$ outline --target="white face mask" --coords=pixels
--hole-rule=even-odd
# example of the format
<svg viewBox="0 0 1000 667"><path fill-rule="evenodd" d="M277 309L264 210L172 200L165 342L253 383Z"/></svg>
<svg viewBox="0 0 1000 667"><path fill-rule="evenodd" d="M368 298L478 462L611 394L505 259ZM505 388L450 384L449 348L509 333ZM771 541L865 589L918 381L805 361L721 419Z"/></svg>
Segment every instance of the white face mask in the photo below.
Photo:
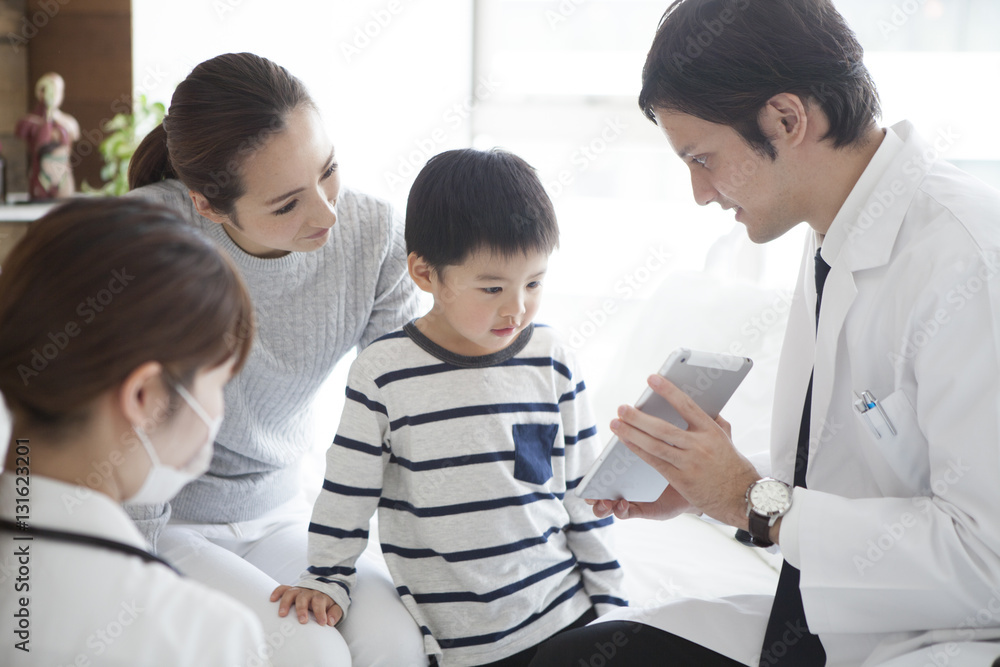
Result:
<svg viewBox="0 0 1000 667"><path fill-rule="evenodd" d="M221 414L213 420L208 415L202 407L184 387L177 385L176 390L191 408L208 427L208 433L206 439L193 456L180 470L161 463L147 435L141 427L133 426L134 431L142 443L152 463L149 473L139 490L127 502L131 504L156 504L168 502L188 483L205 473L209 468L212 456L214 440L220 429L223 419Z"/></svg>

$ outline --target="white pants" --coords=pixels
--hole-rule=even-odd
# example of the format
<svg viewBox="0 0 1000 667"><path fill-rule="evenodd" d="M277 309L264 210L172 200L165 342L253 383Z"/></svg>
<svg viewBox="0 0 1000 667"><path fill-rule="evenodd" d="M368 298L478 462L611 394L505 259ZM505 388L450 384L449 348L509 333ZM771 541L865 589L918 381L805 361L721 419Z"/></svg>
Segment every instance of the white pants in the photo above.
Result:
<svg viewBox="0 0 1000 667"><path fill-rule="evenodd" d="M171 520L158 538L158 551L169 562L191 578L241 601L257 614L264 628L270 659L275 667L351 667L425 667L427 663L420 630L401 602L380 554L369 548L356 563L358 575L349 615L335 628L318 625L311 614L308 624L299 624L293 608L285 618L278 617L278 603L269 602L272 591L280 584L293 585L307 566L308 526L311 510L304 498L298 498L254 520L227 524L198 524Z"/></svg>

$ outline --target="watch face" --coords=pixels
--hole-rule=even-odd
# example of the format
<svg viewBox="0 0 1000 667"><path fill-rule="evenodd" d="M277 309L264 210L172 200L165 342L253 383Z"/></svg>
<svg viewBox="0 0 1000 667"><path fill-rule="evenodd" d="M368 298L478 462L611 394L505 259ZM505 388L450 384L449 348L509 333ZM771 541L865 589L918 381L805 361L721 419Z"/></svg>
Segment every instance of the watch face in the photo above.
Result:
<svg viewBox="0 0 1000 667"><path fill-rule="evenodd" d="M752 507L756 513L768 516L786 511L790 504L790 496L788 487L777 481L771 480L756 484L751 491L749 499Z"/></svg>

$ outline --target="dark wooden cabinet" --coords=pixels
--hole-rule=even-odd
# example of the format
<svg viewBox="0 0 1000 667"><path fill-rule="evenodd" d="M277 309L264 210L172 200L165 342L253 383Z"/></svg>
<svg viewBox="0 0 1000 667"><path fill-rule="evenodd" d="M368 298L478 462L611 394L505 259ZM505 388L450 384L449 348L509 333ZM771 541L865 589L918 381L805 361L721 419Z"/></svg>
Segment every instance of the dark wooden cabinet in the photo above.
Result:
<svg viewBox="0 0 1000 667"><path fill-rule="evenodd" d="M28 0L25 12L27 18L47 22L28 43L28 59L29 105L33 100L33 86L40 76L51 71L59 73L65 80L66 92L62 108L79 122L82 136L73 149L74 172L78 189L85 179L95 187L101 183L99 173L103 163L97 149L104 135L102 125L124 108L131 108L132 79L131 0Z"/></svg>
<svg viewBox="0 0 1000 667"><path fill-rule="evenodd" d="M99 174L103 162L98 153L98 146L104 135L102 127L115 113L131 108L132 81L131 0L0 0L0 42L0 85L0 141L9 164L9 190L14 192L27 190L25 144L13 135L15 122L35 105L34 86L39 77L48 72L58 72L65 81L65 99L61 108L79 121L82 137L74 146L71 159L78 188L84 180L97 187L101 182Z"/></svg>

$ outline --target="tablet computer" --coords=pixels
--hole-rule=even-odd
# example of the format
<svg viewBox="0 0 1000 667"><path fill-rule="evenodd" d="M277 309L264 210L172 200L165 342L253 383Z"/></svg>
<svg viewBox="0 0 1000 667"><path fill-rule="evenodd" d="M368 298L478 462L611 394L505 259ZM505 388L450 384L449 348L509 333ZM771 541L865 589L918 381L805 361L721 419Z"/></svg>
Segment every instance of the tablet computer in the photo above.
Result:
<svg viewBox="0 0 1000 667"><path fill-rule="evenodd" d="M681 348L672 352L658 373L691 397L710 417L716 417L752 367L751 359L727 354L711 353ZM575 492L581 497L590 499L627 500L637 502L650 502L659 498L667 486L667 480L657 471L629 449L615 436L609 443L578 486ZM634 406L646 413L660 418L683 429L687 429L687 423L667 401L647 387Z"/></svg>

